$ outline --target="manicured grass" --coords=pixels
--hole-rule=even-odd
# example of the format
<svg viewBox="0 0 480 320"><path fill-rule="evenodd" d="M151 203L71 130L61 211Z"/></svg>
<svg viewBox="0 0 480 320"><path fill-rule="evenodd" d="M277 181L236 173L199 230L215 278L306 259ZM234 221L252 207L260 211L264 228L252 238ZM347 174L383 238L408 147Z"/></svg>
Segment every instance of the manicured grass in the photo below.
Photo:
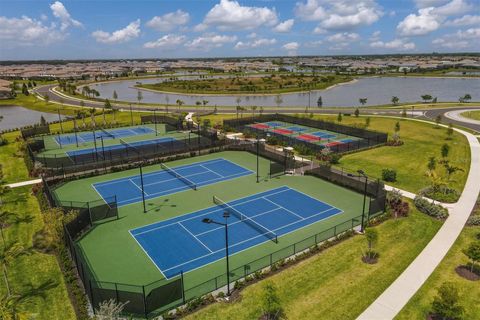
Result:
<svg viewBox="0 0 480 320"><path fill-rule="evenodd" d="M13 292L23 295L31 295L30 299L24 300L20 309L37 319L76 319L67 291L62 273L58 264L56 256L42 253L33 250L31 254L17 257L8 269L10 284ZM43 217L37 199L33 195L29 186L13 189L2 198L3 202L2 209L12 213L24 221L12 224L3 230L7 244L17 242L26 248L32 248L32 236L44 226ZM0 162L3 166L6 182L16 182L28 179L27 171L21 156L14 156L19 147L19 143L12 141L16 134L10 133L5 135L10 140L10 144L0 147ZM0 293L5 294L6 288L3 279L0 283ZM42 290L43 285L48 285ZM0 250L4 250L2 245Z"/></svg>
<svg viewBox="0 0 480 320"><path fill-rule="evenodd" d="M409 320L414 319L423 320L431 310L433 300L437 293L438 288L445 282L453 282L459 291L460 297L460 304L465 308L465 313L462 319L480 319L480 305L479 301L480 293L480 285L478 281L470 281L461 277L455 272L455 268L460 265L466 265L469 261L467 257L461 251L465 249L474 241L478 241L475 237L480 231L480 227L466 227L462 232L457 240L443 260L424 284L397 316L395 319L400 320Z"/></svg>
<svg viewBox="0 0 480 320"><path fill-rule="evenodd" d="M396 220L390 220L375 228L379 231L379 242L376 249L380 254L379 263L372 265L366 265L361 260L361 251L365 249L366 243L363 236L356 236L269 278L276 287L287 319L354 319L385 290L423 249L440 227L441 223L413 210L408 218ZM215 303L191 315L186 319L257 319L262 315L261 302L262 286L265 281L261 281L248 287L241 292L241 298L238 302L228 303Z"/></svg>
<svg viewBox="0 0 480 320"><path fill-rule="evenodd" d="M343 210L344 212L281 237L278 244L268 241L254 248L232 255L230 263L232 270L259 258L344 222L361 215L363 198L360 194L311 176L283 176L267 180L269 161L265 159L260 159L261 183L256 183L254 174L201 187L197 191L189 190L147 200L147 213L143 213L141 202L123 206L119 209L120 219L100 224L79 240L79 245L84 252L98 280L139 285L146 284L163 278L156 266L152 263L128 231L135 228L214 206L211 196L215 195L226 201L237 199L279 187L288 186ZM55 192L58 199L63 200L89 201L99 199L99 194L90 186L94 183L138 174L138 169L126 171L69 182L59 187ZM245 152L223 152L167 163L171 167L212 159L223 158L231 161L245 168L255 171L256 165L256 156ZM209 280L224 273L224 261L219 261L185 274L185 287L190 288L204 281ZM144 173L160 170L159 166L144 167ZM142 270L137 272L131 270Z"/></svg>
<svg viewBox="0 0 480 320"><path fill-rule="evenodd" d="M401 128L399 134L405 145L397 147L386 146L345 155L340 161L340 165L351 171L362 169L371 177L382 178L382 169L389 168L397 170L397 181L386 183L411 192L418 193L421 189L430 186L430 181L426 175L428 159L433 156L439 161L441 157L441 146L446 143L450 146L450 152L448 158L450 164L463 169L464 171L453 174L448 185L462 192L467 177L470 164L470 150L466 138L459 133L454 132L451 140L447 140L446 128L437 128L433 125L419 122L386 118L377 118L371 117L370 129L393 134L395 123L399 120ZM361 125L365 123L365 117L344 117L341 124L354 125ZM447 179L446 171L441 164L437 164L436 173L445 180ZM333 116L320 118L334 120Z"/></svg>
<svg viewBox="0 0 480 320"><path fill-rule="evenodd" d="M469 112L465 112L461 114L462 116L476 120L480 120L480 111L467 111Z"/></svg>

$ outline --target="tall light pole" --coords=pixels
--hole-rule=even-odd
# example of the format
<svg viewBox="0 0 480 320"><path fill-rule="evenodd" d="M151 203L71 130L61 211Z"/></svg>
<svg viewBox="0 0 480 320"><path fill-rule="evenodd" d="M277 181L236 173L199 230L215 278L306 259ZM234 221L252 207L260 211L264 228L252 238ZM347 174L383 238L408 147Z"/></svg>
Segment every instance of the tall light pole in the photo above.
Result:
<svg viewBox="0 0 480 320"><path fill-rule="evenodd" d="M229 212L228 211L224 211L223 216L225 219L225 223L218 222L208 218L204 218L201 222L208 224L215 224L219 225L224 226L225 230L225 238L226 258L226 264L227 274L226 272L227 278L227 296L231 295L230 294L230 285L229 264L229 253L228 232L228 227L227 220L230 216Z"/></svg>
<svg viewBox="0 0 480 320"><path fill-rule="evenodd" d="M257 149L256 166L256 182L259 183L259 149L260 143L263 143L267 140L263 139L258 139L258 134L257 136L256 145Z"/></svg>
<svg viewBox="0 0 480 320"><path fill-rule="evenodd" d="M361 228L361 232L363 233L365 228L364 225L365 221L364 223L366 200L367 190L368 178L364 171L362 170L358 170L357 172L362 176L365 178L364 191L363 206L362 213ZM368 221L367 222L368 224Z"/></svg>

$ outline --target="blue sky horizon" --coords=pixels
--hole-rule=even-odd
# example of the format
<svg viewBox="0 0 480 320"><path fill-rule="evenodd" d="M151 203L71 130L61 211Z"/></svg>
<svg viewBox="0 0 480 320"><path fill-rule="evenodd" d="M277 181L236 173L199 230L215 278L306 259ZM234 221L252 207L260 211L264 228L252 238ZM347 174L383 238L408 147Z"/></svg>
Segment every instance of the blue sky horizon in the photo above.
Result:
<svg viewBox="0 0 480 320"><path fill-rule="evenodd" d="M480 52L480 0L400 0L396 1L372 0L348 1L344 0L250 1L217 0L161 1L14 1L0 0L0 60L99 59L235 57L317 55L388 54L446 52Z"/></svg>

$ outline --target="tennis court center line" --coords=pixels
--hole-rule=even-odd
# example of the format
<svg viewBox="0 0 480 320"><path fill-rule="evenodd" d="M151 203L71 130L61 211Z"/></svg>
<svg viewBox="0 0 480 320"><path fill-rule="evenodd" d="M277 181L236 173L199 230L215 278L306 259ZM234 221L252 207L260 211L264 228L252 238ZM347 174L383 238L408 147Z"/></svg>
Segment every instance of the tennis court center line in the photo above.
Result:
<svg viewBox="0 0 480 320"><path fill-rule="evenodd" d="M261 198L277 206L298 217L303 220L304 220L304 218L296 213L284 207L279 205L275 202L271 200L266 198L266 196L264 196Z"/></svg>
<svg viewBox="0 0 480 320"><path fill-rule="evenodd" d="M217 211L224 210L215 205L215 206L210 207L203 210L205 210L209 209L207 212L197 215L192 216L192 217L180 220L182 222L195 219ZM137 233L137 234L141 234L149 232L158 229L176 224L179 221L175 221L168 224L164 225L145 231ZM281 189L283 189L270 194L272 195L277 194L278 194L285 191L288 191L283 188L289 188L285 186L277 188L270 191ZM259 198L253 198L248 200L240 202L234 205L244 204L257 200ZM140 229L149 226L161 223L162 222L155 222L138 228L132 229L130 230L132 231L136 229ZM192 215L191 214L193 213L188 213L183 216ZM178 218L183 217L181 216L176 217Z"/></svg>
<svg viewBox="0 0 480 320"><path fill-rule="evenodd" d="M196 235L195 235L180 222L177 223L192 236L196 240L211 253L213 253L213 251L199 239L198 239Z"/></svg>
<svg viewBox="0 0 480 320"><path fill-rule="evenodd" d="M201 164L199 166L207 170L208 171L209 171L215 174L216 175L221 176L219 177L224 177L224 176L208 168Z"/></svg>

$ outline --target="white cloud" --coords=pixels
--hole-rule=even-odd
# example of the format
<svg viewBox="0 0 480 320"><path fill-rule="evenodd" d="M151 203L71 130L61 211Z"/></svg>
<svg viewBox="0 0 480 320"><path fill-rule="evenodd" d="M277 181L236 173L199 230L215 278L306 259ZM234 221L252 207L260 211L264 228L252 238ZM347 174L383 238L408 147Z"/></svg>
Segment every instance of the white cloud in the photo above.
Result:
<svg viewBox="0 0 480 320"><path fill-rule="evenodd" d="M476 25L480 25L480 15L465 15L461 17L453 20L452 21L448 21L444 24L446 25L451 26L461 26Z"/></svg>
<svg viewBox="0 0 480 320"><path fill-rule="evenodd" d="M349 30L366 25L370 25L379 20L383 13L374 0L366 0L354 2L346 0L328 1L321 2L318 0L307 0L306 4L302 2L297 2L295 9L296 16L305 21L320 21L318 28L330 30Z"/></svg>
<svg viewBox="0 0 480 320"><path fill-rule="evenodd" d="M182 26L188 23L190 19L190 14L181 10L176 10L178 11L168 13L161 16L156 16L146 23L147 26L161 32L167 32L172 30L179 26Z"/></svg>
<svg viewBox="0 0 480 320"><path fill-rule="evenodd" d="M327 30L324 29L319 26L315 27L315 28L313 32L315 34L323 34L327 33Z"/></svg>
<svg viewBox="0 0 480 320"><path fill-rule="evenodd" d="M252 48L263 47L269 46L274 44L278 41L274 38L270 39L263 38L259 39L256 39L252 41L250 41L244 42L240 41L235 45L234 49L239 50Z"/></svg>
<svg viewBox="0 0 480 320"><path fill-rule="evenodd" d="M203 22L195 27L195 31L203 31L210 26L218 28L220 30L249 30L257 28L261 26L273 26L277 24L278 20L275 10L265 7L257 7L241 6L238 1L222 0L217 4L206 14Z"/></svg>
<svg viewBox="0 0 480 320"><path fill-rule="evenodd" d="M414 1L417 7L420 8L432 7L441 5L449 1L447 0L416 0Z"/></svg>
<svg viewBox="0 0 480 320"><path fill-rule="evenodd" d="M258 35L254 32L251 33L246 36L246 37L250 39L256 38L257 36Z"/></svg>
<svg viewBox="0 0 480 320"><path fill-rule="evenodd" d="M313 40L315 41L310 41L305 43L304 46L308 48L314 48L318 47L323 44L323 41L321 40Z"/></svg>
<svg viewBox="0 0 480 320"><path fill-rule="evenodd" d="M61 1L57 1L50 5L50 9L52 10L52 14L61 21L61 29L62 31L66 30L69 26L82 27L83 27L82 23L72 18L71 16Z"/></svg>
<svg viewBox="0 0 480 320"><path fill-rule="evenodd" d="M302 2L297 2L295 8L295 12L296 16L305 21L319 21L327 17L327 13L325 9L321 6L318 0L307 0L306 4Z"/></svg>
<svg viewBox="0 0 480 320"><path fill-rule="evenodd" d="M159 48L165 50L171 50L176 48L180 45L184 43L186 39L186 36L182 35L181 35L168 34L154 41L148 42L144 44L144 48Z"/></svg>
<svg viewBox="0 0 480 320"><path fill-rule="evenodd" d="M273 31L281 33L286 33L290 31L294 24L294 19L289 19L285 21L278 24L278 25L273 28Z"/></svg>
<svg viewBox="0 0 480 320"><path fill-rule="evenodd" d="M428 34L440 28L448 17L458 15L472 10L473 6L462 0L452 0L447 3L444 1L417 1L417 4L420 8L416 14L414 13L407 15L397 26L397 32L403 36L419 36ZM444 4L440 6L432 6L435 5L439 5ZM425 5L430 4L430 7Z"/></svg>
<svg viewBox="0 0 480 320"><path fill-rule="evenodd" d="M97 42L109 44L114 44L126 42L138 37L140 34L140 19L136 19L138 20L132 22L124 28L113 32L112 33L99 30L93 32L92 35L96 40Z"/></svg>
<svg viewBox="0 0 480 320"><path fill-rule="evenodd" d="M414 42L408 42L407 40L403 39L394 39L394 40L387 42L379 41L375 41L369 44L373 48L382 48L395 50L404 51L414 50L416 46Z"/></svg>
<svg viewBox="0 0 480 320"><path fill-rule="evenodd" d="M30 18L31 17L23 16L20 18L12 18L0 17L0 39L5 47L11 47L35 45L47 45L64 39L66 35L55 27L55 23L48 26L44 25L41 21Z"/></svg>
<svg viewBox="0 0 480 320"><path fill-rule="evenodd" d="M400 35L407 36L415 36L424 35L436 30L440 27L440 23L437 16L433 14L434 8L430 7L430 8L419 9L418 15L414 14L411 14L404 18L397 26L397 31Z"/></svg>
<svg viewBox="0 0 480 320"><path fill-rule="evenodd" d="M447 34L439 38L434 39L432 42L433 45L450 49L457 49L474 48L477 50L479 49L480 39L480 28L470 28L466 30L459 30L455 33Z"/></svg>
<svg viewBox="0 0 480 320"><path fill-rule="evenodd" d="M287 54L290 56L296 56L297 54L297 50L299 49L300 45L296 42L290 42L285 44L281 47L286 50L287 50Z"/></svg>
<svg viewBox="0 0 480 320"><path fill-rule="evenodd" d="M346 32L342 33L337 33L327 37L327 40L330 42L350 42L359 40L360 36L356 33L351 33Z"/></svg>
<svg viewBox="0 0 480 320"><path fill-rule="evenodd" d="M223 46L225 44L234 42L237 40L237 36L232 36L212 34L205 34L192 40L186 43L185 46L187 49L195 51L209 51L214 48L218 48Z"/></svg>
<svg viewBox="0 0 480 320"><path fill-rule="evenodd" d="M378 31L373 32L369 39L371 41L378 41L380 39L381 31L380 31L376 30Z"/></svg>

